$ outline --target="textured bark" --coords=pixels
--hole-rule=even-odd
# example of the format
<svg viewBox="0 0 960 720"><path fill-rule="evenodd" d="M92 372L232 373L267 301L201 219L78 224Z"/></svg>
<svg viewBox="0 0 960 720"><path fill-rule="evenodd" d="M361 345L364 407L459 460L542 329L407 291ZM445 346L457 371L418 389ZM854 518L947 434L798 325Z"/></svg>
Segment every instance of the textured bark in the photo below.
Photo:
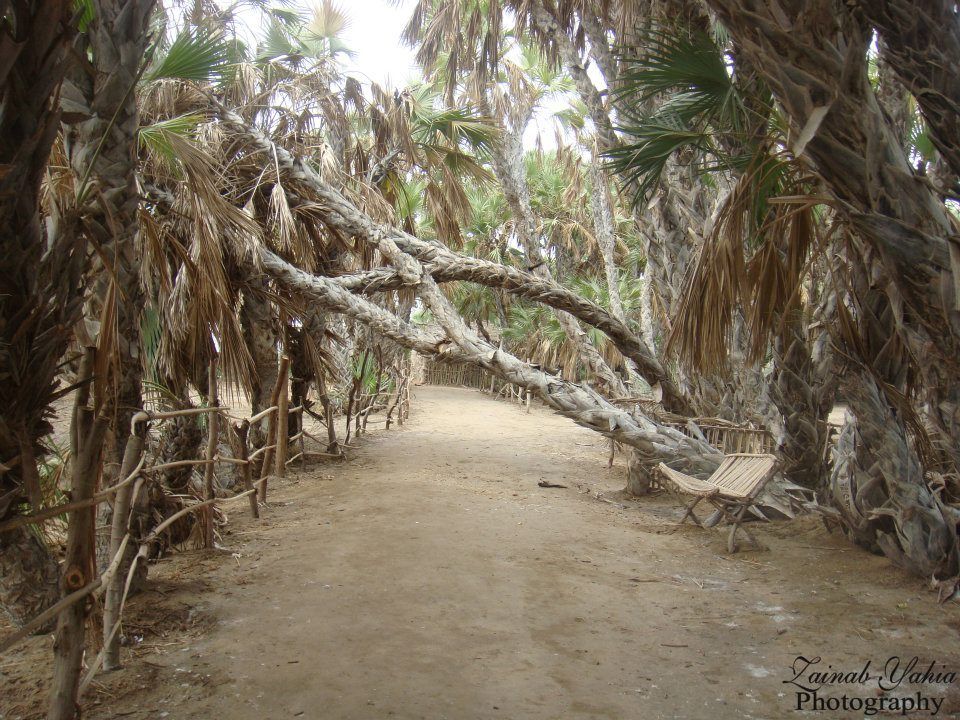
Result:
<svg viewBox="0 0 960 720"><path fill-rule="evenodd" d="M858 3L858 8L878 31L883 42L884 57L891 65L902 83L915 97L928 126L931 139L956 176L960 176L960 21L954 0L869 0Z"/></svg>
<svg viewBox="0 0 960 720"><path fill-rule="evenodd" d="M430 356L441 355L451 360L477 364L507 381L527 388L556 410L579 423L636 448L648 469L665 458L670 458L678 469L681 465L692 472L710 471L719 463L719 455L709 445L658 423L639 412L631 414L615 407L589 388L563 381L534 368L487 342L465 325L419 261L399 248L396 239L410 242L416 239L396 229L379 225L360 211L309 167L250 127L236 114L221 106L217 110L222 122L253 146L270 150L279 166L285 169L290 181L309 187L317 203L317 212L331 230L362 241L391 263L405 282L414 288L446 333L447 338L433 338L415 332L397 317L347 292L333 280L306 275L266 250L261 250L261 259L267 272L291 292L306 293L331 310L350 316L400 344Z"/></svg>
<svg viewBox="0 0 960 720"><path fill-rule="evenodd" d="M118 570L110 580L106 589L103 614L104 651L103 670L109 671L120 667L120 634L113 632L114 625L119 622L125 581L137 553L136 542L129 542ZM121 549L124 538L131 529L129 525L130 510L134 500L135 485L126 485L119 489L114 499L114 503L109 544L109 561L115 558ZM139 463L144 450L147 428L146 423L140 423L132 431L125 444L125 452L119 476L120 481L125 480Z"/></svg>
<svg viewBox="0 0 960 720"><path fill-rule="evenodd" d="M679 300L682 283L709 210L706 206L711 195L691 177L690 172L671 165L647 208L633 207L633 216L643 238L646 258L645 277L656 301L647 317L654 328L650 334L665 340L673 310ZM735 421L756 420L765 415L765 384L759 374L743 366L743 371L732 374L719 383L710 378L689 378L680 391L671 380L664 390L665 407L671 403L674 396L685 396L682 412L721 417ZM609 109L586 71L588 63L554 15L541 2L530 5L531 18L538 31L551 42L574 81L578 95L586 107L595 127L598 149L602 154L620 146ZM599 25L594 25L591 38L591 52L610 72L609 47ZM676 7L649 7L650 18L680 9L689 16L685 3L678 3ZM653 352L657 349L647 342Z"/></svg>
<svg viewBox="0 0 960 720"><path fill-rule="evenodd" d="M764 0L708 0L737 39L785 109L795 130L795 152L811 160L844 215L874 249L912 315L913 330L932 339L931 349L950 371L956 368L960 346L960 315L951 258L954 231L943 204L928 185L917 180L879 105L867 76L866 51L871 34L838 4L818 0L815 10L795 0L779 11ZM926 349L918 357L930 354Z"/></svg>
<svg viewBox="0 0 960 720"><path fill-rule="evenodd" d="M254 363L254 372L251 378L252 384L251 411L255 415L269 407L270 397L277 378L279 325L271 304L262 294L252 290L244 290L240 315L243 333ZM272 416L250 427L249 442L251 453L263 447L273 421ZM264 454L262 453L254 460L253 477L260 477ZM248 282L257 282L256 278L248 278Z"/></svg>
<svg viewBox="0 0 960 720"><path fill-rule="evenodd" d="M74 72L69 85L72 112L85 116L69 128L70 163L79 178L87 178L87 185L80 187L81 199L88 202L87 209L107 231L104 237L93 238L102 248L92 272L93 281L85 310L87 330L103 351L110 351L112 371L97 402L104 403L105 413L111 420L112 445L107 454L119 465L133 413L142 407L141 387L140 318L144 303L140 282L139 223L139 194L136 177L137 139L139 116L134 89L149 40L147 26L155 0L105 0L99 3L85 34L91 59L89 72ZM109 326L101 327L108 303L116 316ZM108 474L108 480L116 475L118 467Z"/></svg>
<svg viewBox="0 0 960 720"><path fill-rule="evenodd" d="M828 1L775 3L770 0L707 0L780 101L793 128L792 150L802 158L808 158L824 182L840 213L875 252L889 282L884 289L890 299L892 330L917 362L928 415L954 470L960 468L960 303L960 250L955 227L934 188L916 177L905 154L872 89L867 72L866 54L873 30L850 5ZM941 76L942 80L957 69L955 64Z"/></svg>
<svg viewBox="0 0 960 720"><path fill-rule="evenodd" d="M139 193L136 180L137 138L139 115L134 90L149 40L147 25L155 0L105 0L99 2L83 37L88 45L82 50L90 56L87 67L75 66L65 86L66 101L71 112L71 123L66 126L65 149L78 182L78 201L91 221L84 224L87 229L97 227L99 236L88 238L100 248L95 252L80 341L86 347L97 346L99 356L104 359L105 372L95 380L94 406L110 420L104 452L103 484L109 485L117 481L133 414L142 407L142 361L140 349L140 322L145 300L140 282L141 257L138 245L139 223ZM97 525L104 530L112 526L112 506L104 503L97 511ZM110 542L109 531L100 531L97 538L101 563L105 561Z"/></svg>
<svg viewBox="0 0 960 720"><path fill-rule="evenodd" d="M175 417L165 421L160 433L158 455L161 463L194 460L198 457L203 438L197 415ZM162 471L162 484L174 494L184 494L188 492L194 469L189 466L173 468ZM187 399L183 399L177 405L178 409L189 409L194 405ZM185 398L186 391L180 397Z"/></svg>
<svg viewBox="0 0 960 720"><path fill-rule="evenodd" d="M520 112L522 119L516 123L512 133L505 133L500 142L495 143L491 154L495 173L515 220L515 228L529 268L535 277L548 282L552 281L551 272L542 251L537 222L530 203L529 191L523 160L522 135L532 114L533 106L528 106ZM629 395L622 380L615 374L589 340L574 316L564 311L555 311L555 315L564 333L575 348L579 359L588 371L606 385L612 393L622 396Z"/></svg>
<svg viewBox="0 0 960 720"><path fill-rule="evenodd" d="M538 1L529 4L532 21L536 28L555 45L560 58L574 82L579 96L584 103L593 122L601 150L605 151L616 147L619 142L616 136L611 119L604 105L602 97L588 76L586 69L587 63L555 16Z"/></svg>
<svg viewBox="0 0 960 720"><path fill-rule="evenodd" d="M47 716L48 720L73 720L79 717L78 689L85 646L85 624L89 609L87 603L80 601L59 613L54 648L53 678L51 686L51 700ZM102 449L108 425L107 419L103 416L95 417L87 405L86 391L78 394L74 418L77 443L71 473L71 497L75 500L87 500L95 493L98 478ZM67 545L61 584L64 597L94 582L98 577L95 555L95 512L93 507L86 507L70 513L67 536ZM85 372L81 377L89 377L89 372ZM86 365L92 369L92 361Z"/></svg>
<svg viewBox="0 0 960 720"><path fill-rule="evenodd" d="M770 391L783 419L783 434L778 451L783 463L783 475L793 483L809 488L819 488L825 471L824 452L827 434L827 420L832 404L833 394L827 390L829 360L823 363L826 367L815 365L806 334L806 325L801 311L795 310L782 322L783 332L774 341L774 376Z"/></svg>
<svg viewBox="0 0 960 720"><path fill-rule="evenodd" d="M591 159L590 169L593 188L591 204L595 236L600 247L604 265L604 275L607 287L611 314L622 323L626 322L622 301L619 290L619 274L615 259L616 238L614 231L613 209L609 195L606 176L601 170L599 161L595 152Z"/></svg>
<svg viewBox="0 0 960 720"><path fill-rule="evenodd" d="M664 406L671 411L683 414L688 408L683 397L659 361L653 355L646 344L623 323L598 305L579 296L553 281L515 268L455 253L441 244L416 238L394 234L393 238L399 248L421 261L437 282L466 281L504 289L512 293L566 312L578 319L603 331L624 355L636 364L638 372L651 384L659 383L664 389ZM353 292L371 294L404 286L403 277L395 270L383 268L335 278L341 286Z"/></svg>
<svg viewBox="0 0 960 720"><path fill-rule="evenodd" d="M0 534L0 607L16 627L21 627L59 600L59 570L55 560L48 549L31 528L25 526ZM52 623L38 629L38 633L48 632L51 627Z"/></svg>
<svg viewBox="0 0 960 720"><path fill-rule="evenodd" d="M845 429L837 459L831 485L834 504L838 507L848 532L859 544L878 549L898 565L924 577L953 578L960 574L956 528L958 517L956 511L943 505L925 483L921 465L911 446L903 423L873 378L865 375L852 374L843 381L843 391L856 418L856 426Z"/></svg>
<svg viewBox="0 0 960 720"><path fill-rule="evenodd" d="M70 232L60 232L59 216L50 216L45 227L40 218L40 186L59 127L60 113L51 100L58 90L65 70L64 58L73 30L69 25L74 5L64 0L45 0L5 5L0 30L0 254L0 432L0 462L6 466L0 477L0 521L19 512L25 499L35 504L39 491L36 461L45 453L38 441L51 430L46 416L57 382L58 367L81 311L80 291L85 249ZM24 528L0 535L0 607L17 623L23 622L55 602L57 594L50 582L56 572L56 563L32 532Z"/></svg>

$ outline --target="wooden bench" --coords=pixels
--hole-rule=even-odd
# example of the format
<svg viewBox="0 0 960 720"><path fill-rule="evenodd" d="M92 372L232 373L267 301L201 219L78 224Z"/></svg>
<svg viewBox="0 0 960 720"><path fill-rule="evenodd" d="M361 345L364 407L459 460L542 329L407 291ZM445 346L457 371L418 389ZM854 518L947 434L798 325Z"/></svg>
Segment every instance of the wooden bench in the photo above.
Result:
<svg viewBox="0 0 960 720"><path fill-rule="evenodd" d="M736 551L735 537L747 511L755 504L760 494L778 469L778 461L775 456L768 454L735 453L727 455L708 479L701 480L668 467L665 463L659 463L657 470L668 487L673 487L678 493L694 497L687 507L680 525L689 517L700 527L704 525L693 511L703 499L713 505L732 526L728 540L728 549L731 554ZM744 531L755 546L762 547L745 526Z"/></svg>

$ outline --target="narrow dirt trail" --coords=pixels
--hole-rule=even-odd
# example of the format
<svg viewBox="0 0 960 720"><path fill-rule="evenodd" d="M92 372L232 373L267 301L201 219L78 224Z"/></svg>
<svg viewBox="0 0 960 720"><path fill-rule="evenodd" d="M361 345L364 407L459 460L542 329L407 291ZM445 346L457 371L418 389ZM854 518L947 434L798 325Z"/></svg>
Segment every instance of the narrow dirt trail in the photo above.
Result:
<svg viewBox="0 0 960 720"><path fill-rule="evenodd" d="M91 718L419 718L479 719L796 717L794 693L783 682L796 655L818 656L840 669L884 662L892 654L929 657L958 669L956 612L940 609L921 583L825 532L812 519L760 529L772 551L724 555L722 534L693 528L674 532L677 504L665 496L621 507L596 500L595 493L622 487L622 470L605 468L607 441L539 407L532 412L465 390L418 388L411 420L405 427L370 434L349 463L322 466L274 487L262 522L247 519L236 505L223 543L236 554L187 552L157 567L154 589L139 598L133 611L180 607L188 633L145 641L123 671L102 677L100 704L85 715ZM567 489L538 489L540 478L567 485Z"/></svg>

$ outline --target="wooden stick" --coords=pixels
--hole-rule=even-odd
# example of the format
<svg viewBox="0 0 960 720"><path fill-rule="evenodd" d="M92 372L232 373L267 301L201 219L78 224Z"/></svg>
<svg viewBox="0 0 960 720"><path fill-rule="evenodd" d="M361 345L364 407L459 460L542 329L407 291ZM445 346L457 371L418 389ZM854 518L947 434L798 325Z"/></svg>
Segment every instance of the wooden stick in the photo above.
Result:
<svg viewBox="0 0 960 720"><path fill-rule="evenodd" d="M251 424L249 420L245 420L239 425L234 426L235 431L239 440L240 460L244 463L243 472L243 484L245 491L250 493L249 498L251 515L254 519L259 518L259 510L256 496L253 491L252 474L252 465L248 457L248 437L249 429Z"/></svg>
<svg viewBox="0 0 960 720"><path fill-rule="evenodd" d="M301 459L301 470L305 469L306 455L305 457L304 418L304 408L301 404L299 411L298 420L298 424L300 431L298 435L299 439L299 448Z"/></svg>
<svg viewBox="0 0 960 720"><path fill-rule="evenodd" d="M59 611L54 648L53 679L51 685L51 699L48 714L49 720L71 720L76 716L77 693L85 644L85 628L88 611L85 605L73 603ZM71 476L71 491L77 500L91 499L95 492L104 440L109 424L105 416L94 417L92 410L87 406L89 395L78 391L75 408L75 439L79 448L74 458ZM71 511L67 532L67 547L61 579L61 586L65 593L77 592L96 581L94 536L95 532L95 519L92 507ZM87 378L92 376L95 359L95 349L87 348L80 377Z"/></svg>
<svg viewBox="0 0 960 720"><path fill-rule="evenodd" d="M219 414L210 414L208 421L208 441L206 453L206 460L210 463L205 466L204 477L204 500L210 500L214 498L214 465L213 461L217 450ZM212 355L210 362L208 376L208 405L213 406L218 405L217 396L217 355ZM214 548L214 531L213 512L208 512L204 520L204 547L209 548Z"/></svg>
<svg viewBox="0 0 960 720"><path fill-rule="evenodd" d="M117 495L113 510L110 540L110 555L116 557L122 553L121 546L125 546L129 531L129 517L133 499L131 493L124 489ZM129 474L134 464L142 465L147 428L146 423L137 423L132 425L130 434L127 440L120 476ZM121 588L117 578L107 583L103 615L104 628L108 628L119 621L119 610L121 599ZM120 667L120 653L119 642L115 642L115 635L105 635L103 651L105 669L110 670Z"/></svg>
<svg viewBox="0 0 960 720"><path fill-rule="evenodd" d="M267 445L262 466L260 479L258 485L258 499L260 503L266 503L267 481L273 462L273 448L277 443L277 423L275 419L270 424L267 440ZM282 384L286 377L289 359L285 354L281 358L278 370L278 376L272 391L270 405L277 408L277 412L279 412L278 402Z"/></svg>
<svg viewBox="0 0 960 720"><path fill-rule="evenodd" d="M265 418L278 409L275 404L271 407L267 408L249 419L248 421L251 426L258 423Z"/></svg>
<svg viewBox="0 0 960 720"><path fill-rule="evenodd" d="M211 460L201 459L189 460L173 461L152 466L145 469L144 472L152 472L160 470L184 466L197 465L207 465L211 463Z"/></svg>
<svg viewBox="0 0 960 720"><path fill-rule="evenodd" d="M289 446L288 430L289 422L289 392L286 371L280 377L280 391L278 399L276 446L276 459L275 472L277 476L281 478L285 477Z"/></svg>
<svg viewBox="0 0 960 720"><path fill-rule="evenodd" d="M244 465L249 463L249 460L240 459L236 458L223 456L219 454L217 454L214 459L214 463L224 463L238 465Z"/></svg>
<svg viewBox="0 0 960 720"><path fill-rule="evenodd" d="M266 445L260 448L253 453L249 457L250 462L261 454L271 450L275 449L276 445Z"/></svg>
<svg viewBox="0 0 960 720"><path fill-rule="evenodd" d="M146 456L141 456L140 462L133 472L122 481L107 489L99 492L89 499L74 501L43 509L33 514L14 517L0 525L0 534L4 533L25 525L39 523L58 515L101 503L118 492L122 488L127 485L138 477L146 460Z"/></svg>
<svg viewBox="0 0 960 720"><path fill-rule="evenodd" d="M203 414L213 412L226 412L229 408L225 407L211 406L196 408L190 408L182 410L172 411L150 411L142 410L134 416L133 422L150 421L168 419L176 417Z"/></svg>

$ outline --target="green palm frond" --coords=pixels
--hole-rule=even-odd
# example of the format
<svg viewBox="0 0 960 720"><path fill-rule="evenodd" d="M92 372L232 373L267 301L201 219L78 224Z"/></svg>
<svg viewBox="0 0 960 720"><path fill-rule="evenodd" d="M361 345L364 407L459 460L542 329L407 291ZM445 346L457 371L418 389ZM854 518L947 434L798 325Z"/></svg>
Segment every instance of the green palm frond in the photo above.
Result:
<svg viewBox="0 0 960 720"><path fill-rule="evenodd" d="M641 202L657 185L669 159L681 149L693 148L703 155L714 148L710 132L692 129L677 118L666 115L652 118L640 125L620 127L621 132L633 140L605 153L608 160L608 167L622 178L625 184L632 190L634 204Z"/></svg>
<svg viewBox="0 0 960 720"><path fill-rule="evenodd" d="M315 58L328 57L334 57L341 53L352 57L353 51L343 42L342 35L350 26L350 18L346 11L336 4L329 0L325 0L317 5L310 20L304 27L299 38L308 49L310 56Z"/></svg>
<svg viewBox="0 0 960 720"><path fill-rule="evenodd" d="M307 50L301 42L294 36L295 30L278 18L274 18L267 27L266 31L257 48L257 58L261 61L271 61L281 59L299 60L306 55Z"/></svg>
<svg viewBox="0 0 960 720"><path fill-rule="evenodd" d="M76 19L77 29L81 32L85 32L90 23L96 15L96 6L94 0L74 0L73 8L76 15Z"/></svg>
<svg viewBox="0 0 960 720"><path fill-rule="evenodd" d="M222 35L194 28L188 28L179 33L161 58L155 61L144 77L145 81L150 82L163 79L174 79L198 82L217 82L228 68L230 50L227 43Z"/></svg>
<svg viewBox="0 0 960 720"><path fill-rule="evenodd" d="M693 33L657 28L644 34L643 53L638 57L623 57L625 68L613 99L625 121L618 129L627 139L623 146L607 153L608 167L624 178L631 191L635 205L642 202L656 186L669 159L682 150L691 151L702 172L744 163L744 158L729 155L719 138L736 137L744 132L749 115L738 92L727 56L715 38L703 33ZM655 112L647 109L656 98L661 102Z"/></svg>
<svg viewBox="0 0 960 720"><path fill-rule="evenodd" d="M154 122L139 129L138 137L142 147L169 169L176 168L181 157L173 136L180 138L192 138L195 134L198 124L203 121L203 117L197 114L186 114L179 116Z"/></svg>
<svg viewBox="0 0 960 720"><path fill-rule="evenodd" d="M614 101L623 102L625 113L662 93L689 95L688 103L699 108L698 112L708 112L712 114L725 114L732 119L740 112L739 99L723 51L713 38L703 33L689 33L660 28L646 32L640 43L644 51L640 57L623 57L626 66L621 76L621 83L614 92Z"/></svg>

